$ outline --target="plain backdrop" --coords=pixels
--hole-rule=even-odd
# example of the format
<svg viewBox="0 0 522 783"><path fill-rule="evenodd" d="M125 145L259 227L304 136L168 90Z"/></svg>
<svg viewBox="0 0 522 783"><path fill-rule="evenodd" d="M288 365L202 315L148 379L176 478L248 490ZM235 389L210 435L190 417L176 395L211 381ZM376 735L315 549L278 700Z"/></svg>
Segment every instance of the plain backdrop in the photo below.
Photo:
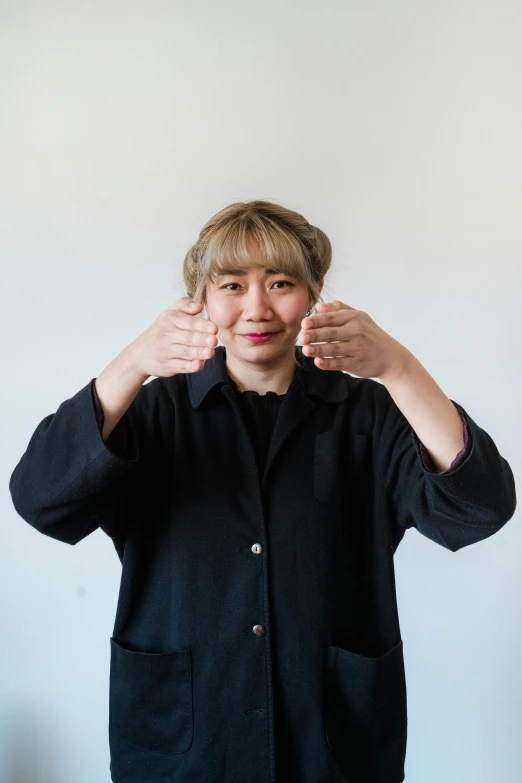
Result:
<svg viewBox="0 0 522 783"><path fill-rule="evenodd" d="M4 783L97 783L109 782L108 715L109 649L121 568L110 539L98 530L74 548L37 533L14 512L7 481L39 422L91 380L168 306L184 294L181 262L205 221L228 203L259 198L276 201L301 213L330 236L335 256L324 294L364 311L418 357L449 397L460 403L491 436L517 477L521 475L520 436L522 245L522 7L519 0L418 2L414 0L262 2L71 2L7 0L0 4L0 185L2 413L1 454L0 780ZM454 554L409 530L395 557L408 688L409 733L406 775L407 783L519 783L522 769L522 632L520 622L522 530L519 511L494 537Z"/></svg>

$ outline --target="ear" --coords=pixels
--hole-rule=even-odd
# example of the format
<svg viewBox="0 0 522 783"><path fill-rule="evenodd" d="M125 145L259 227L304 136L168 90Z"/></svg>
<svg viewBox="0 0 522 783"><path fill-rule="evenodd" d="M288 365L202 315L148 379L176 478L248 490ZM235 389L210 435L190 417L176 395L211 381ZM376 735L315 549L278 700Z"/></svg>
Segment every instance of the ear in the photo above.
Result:
<svg viewBox="0 0 522 783"><path fill-rule="evenodd" d="M317 299L311 299L310 302L310 309L311 309L316 306L318 302L318 298L321 293L322 290L324 285L324 279L322 279L318 284L318 294Z"/></svg>

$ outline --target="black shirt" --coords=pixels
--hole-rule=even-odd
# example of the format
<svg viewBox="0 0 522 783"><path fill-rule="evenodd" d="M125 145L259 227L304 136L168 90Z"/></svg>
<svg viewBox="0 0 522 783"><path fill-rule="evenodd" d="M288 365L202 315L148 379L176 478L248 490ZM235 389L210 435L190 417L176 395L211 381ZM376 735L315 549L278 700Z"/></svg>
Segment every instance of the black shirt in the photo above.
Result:
<svg viewBox="0 0 522 783"><path fill-rule="evenodd" d="M238 402L240 406L246 426L254 448L259 475L263 474L271 438L280 407L285 395L279 395L274 392L270 391L263 395L253 390L240 391L236 383L231 380L231 384L236 392Z"/></svg>

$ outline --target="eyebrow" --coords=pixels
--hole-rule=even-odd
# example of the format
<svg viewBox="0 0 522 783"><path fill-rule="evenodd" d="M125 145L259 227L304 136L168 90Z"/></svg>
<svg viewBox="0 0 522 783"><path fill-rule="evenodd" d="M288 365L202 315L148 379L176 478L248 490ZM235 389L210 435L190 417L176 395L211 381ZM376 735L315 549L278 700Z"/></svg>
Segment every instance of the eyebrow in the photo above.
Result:
<svg viewBox="0 0 522 783"><path fill-rule="evenodd" d="M226 270L220 273L218 277L223 277L228 275L233 276L244 276L248 273L245 269L239 268L238 269L234 268L235 269ZM292 276L291 274L285 273L281 270L273 269L265 269L265 275L286 274Z"/></svg>

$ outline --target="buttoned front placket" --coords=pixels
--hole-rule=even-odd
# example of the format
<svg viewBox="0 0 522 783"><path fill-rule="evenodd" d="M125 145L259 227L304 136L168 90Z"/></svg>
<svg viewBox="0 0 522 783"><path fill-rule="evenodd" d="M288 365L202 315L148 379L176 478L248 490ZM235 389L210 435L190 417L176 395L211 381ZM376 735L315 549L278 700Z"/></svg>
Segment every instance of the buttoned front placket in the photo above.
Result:
<svg viewBox="0 0 522 783"><path fill-rule="evenodd" d="M263 644L265 648L267 709L258 712L260 721L264 720L269 744L268 752L269 756L270 778L270 783L275 783L275 761L273 699L271 639L270 632L269 586L267 551L266 543L267 539L267 534L263 500L256 459L253 445L236 398L235 393L230 384L226 384L221 387L223 393L233 408L236 417L241 446L247 468L243 474L250 483L251 496L257 510L257 522L260 534L247 550L252 555L252 568L260 568L262 572L263 596L263 616L256 618L253 627L238 629L238 633L243 633L246 644L252 641L257 644Z"/></svg>
<svg viewBox="0 0 522 783"><path fill-rule="evenodd" d="M258 555L263 576L263 596L264 616L250 629L243 629L243 633L247 636L254 634L265 646L267 681L267 725L269 741L270 769L270 781L276 781L275 760L274 706L273 679L273 654L270 630L269 560L266 545L268 539L267 522L265 514L265 496L269 486L268 478L275 465L277 456L292 432L312 413L316 406L304 392L298 381L294 379L286 394L278 414L269 446L265 468L262 477L259 476L254 448L234 392L230 384L224 384L221 388L223 393L230 403L235 413L246 465L250 467L244 474L250 482L251 497L255 499L261 535L249 548L253 555Z"/></svg>

